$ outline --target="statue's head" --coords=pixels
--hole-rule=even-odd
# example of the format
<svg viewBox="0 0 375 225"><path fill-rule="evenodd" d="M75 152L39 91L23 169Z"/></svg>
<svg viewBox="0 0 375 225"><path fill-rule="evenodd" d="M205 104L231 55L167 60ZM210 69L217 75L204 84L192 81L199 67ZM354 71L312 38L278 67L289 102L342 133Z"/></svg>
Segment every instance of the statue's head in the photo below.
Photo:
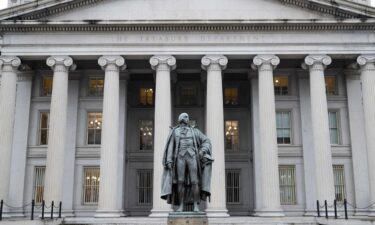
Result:
<svg viewBox="0 0 375 225"><path fill-rule="evenodd" d="M189 124L189 115L186 113L181 113L179 116L178 121L181 125L181 123L188 124Z"/></svg>

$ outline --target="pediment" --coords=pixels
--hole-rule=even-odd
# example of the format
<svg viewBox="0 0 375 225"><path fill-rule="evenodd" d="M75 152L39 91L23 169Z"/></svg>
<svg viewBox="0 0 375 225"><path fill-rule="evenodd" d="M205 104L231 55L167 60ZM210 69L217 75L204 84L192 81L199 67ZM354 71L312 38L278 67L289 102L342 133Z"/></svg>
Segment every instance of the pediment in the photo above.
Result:
<svg viewBox="0 0 375 225"><path fill-rule="evenodd" d="M90 6L72 10L56 15L50 16L43 18L49 20L125 20L143 21L148 20L152 21L185 20L272 20L289 19L293 20L298 19L331 19L335 16L325 14L291 5L283 4L278 0L190 0L188 1L182 0L106 0Z"/></svg>

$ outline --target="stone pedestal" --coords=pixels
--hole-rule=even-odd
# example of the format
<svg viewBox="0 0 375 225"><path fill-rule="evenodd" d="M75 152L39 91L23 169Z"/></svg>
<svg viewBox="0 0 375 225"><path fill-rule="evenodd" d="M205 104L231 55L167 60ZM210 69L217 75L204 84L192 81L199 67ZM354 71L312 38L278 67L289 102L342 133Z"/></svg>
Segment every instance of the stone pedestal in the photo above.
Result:
<svg viewBox="0 0 375 225"><path fill-rule="evenodd" d="M172 213L169 213L167 225L208 225L208 219L206 213L202 212L171 212Z"/></svg>

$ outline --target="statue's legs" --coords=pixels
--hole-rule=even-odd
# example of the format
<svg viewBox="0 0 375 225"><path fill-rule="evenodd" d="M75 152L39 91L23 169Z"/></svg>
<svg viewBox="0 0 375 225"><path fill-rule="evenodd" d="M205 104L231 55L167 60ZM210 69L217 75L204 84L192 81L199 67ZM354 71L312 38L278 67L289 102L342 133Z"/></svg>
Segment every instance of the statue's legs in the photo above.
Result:
<svg viewBox="0 0 375 225"><path fill-rule="evenodd" d="M184 207L185 188L185 173L186 163L185 156L178 155L177 164L177 168L178 184L178 188L179 204L180 202L179 207L177 210L178 212L182 212Z"/></svg>
<svg viewBox="0 0 375 225"><path fill-rule="evenodd" d="M180 204L178 209L177 210L178 212L182 212L183 210L184 205L184 201L185 191L184 182L180 182L179 180L178 185L178 192Z"/></svg>
<svg viewBox="0 0 375 225"><path fill-rule="evenodd" d="M188 160L187 161L192 187L194 202L194 212L198 212L200 211L198 205L198 204L200 200L200 194L198 177L197 162L196 155L192 156L188 156Z"/></svg>

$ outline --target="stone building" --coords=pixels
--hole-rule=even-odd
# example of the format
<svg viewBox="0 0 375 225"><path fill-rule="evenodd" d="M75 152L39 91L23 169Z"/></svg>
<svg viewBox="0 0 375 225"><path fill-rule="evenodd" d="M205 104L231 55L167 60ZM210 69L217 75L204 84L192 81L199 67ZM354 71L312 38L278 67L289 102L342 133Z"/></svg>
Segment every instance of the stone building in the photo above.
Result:
<svg viewBox="0 0 375 225"><path fill-rule="evenodd" d="M368 207L375 201L375 10L366 2L339 0L234 0L179 1L169 0L40 0L22 4L9 0L14 6L0 11L0 61L1 69L0 106L0 198L8 205L21 208L4 207L4 217L19 218L30 215L29 203L34 199L37 205L61 202L66 221L73 223L82 218L99 221L101 217L140 218L150 224L166 216L171 209L160 197L161 161L167 134L181 112L189 112L192 124L205 132L212 141L214 158L211 202L200 205L210 218L224 217L217 223L243 218L284 217L285 223L293 221L313 223L316 212L316 201L333 203L334 198L340 205L347 198L350 216L372 218L375 208Z"/></svg>

